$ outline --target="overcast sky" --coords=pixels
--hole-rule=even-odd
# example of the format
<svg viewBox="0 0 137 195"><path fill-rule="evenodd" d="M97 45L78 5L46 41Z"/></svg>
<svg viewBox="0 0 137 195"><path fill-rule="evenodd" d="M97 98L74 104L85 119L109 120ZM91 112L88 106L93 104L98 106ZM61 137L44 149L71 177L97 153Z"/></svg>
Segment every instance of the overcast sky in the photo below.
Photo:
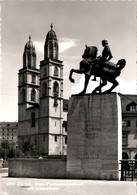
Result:
<svg viewBox="0 0 137 195"><path fill-rule="evenodd" d="M115 91L127 94L136 94L136 42L137 44L136 35L136 1L124 1L120 0L114 1L113 0L109 1L70 1L64 0L52 1L41 1L39 0L35 1L29 0L19 1L13 0L15 1L2 1L1 6L1 22L2 26L1 37L1 58L2 56L1 65L1 95L0 93L1 100L0 121L17 121L18 119L17 109L18 99L18 72L22 67L22 57L25 45L30 34L36 48L37 56L37 68L39 68L39 62L43 60L44 52L44 44L46 36L50 29L51 21L53 25L53 29L56 33L59 43L60 52L59 55L59 59L63 61L64 67L64 98L69 98L72 93L77 93L81 91L83 86L83 75L74 75L76 82L75 84L69 83L68 78L69 72L71 68L78 68L86 44L90 46L93 45L98 47L98 56L102 51L101 39L106 39L108 40L113 56L112 62L116 63L120 58L125 58L127 63L125 69L122 70L122 74L118 80L120 84ZM88 92L92 91L93 86L100 84L97 82L91 82L88 88Z"/></svg>

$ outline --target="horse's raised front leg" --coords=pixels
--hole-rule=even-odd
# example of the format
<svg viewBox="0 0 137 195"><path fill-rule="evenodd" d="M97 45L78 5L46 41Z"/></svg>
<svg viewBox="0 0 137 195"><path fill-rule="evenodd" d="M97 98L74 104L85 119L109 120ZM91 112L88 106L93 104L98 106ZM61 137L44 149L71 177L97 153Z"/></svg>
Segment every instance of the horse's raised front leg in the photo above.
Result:
<svg viewBox="0 0 137 195"><path fill-rule="evenodd" d="M92 94L97 94L97 91L101 91L101 88L105 86L106 84L107 86L107 81L106 80L102 80L102 83L92 91Z"/></svg>
<svg viewBox="0 0 137 195"><path fill-rule="evenodd" d="M83 91L78 94L80 95L85 93L89 82L90 76L90 75L85 74L85 80L84 87Z"/></svg>
<svg viewBox="0 0 137 195"><path fill-rule="evenodd" d="M81 74L85 72L83 70L75 69L71 69L70 72L69 76L69 80L73 83L76 81L72 78L73 73Z"/></svg>

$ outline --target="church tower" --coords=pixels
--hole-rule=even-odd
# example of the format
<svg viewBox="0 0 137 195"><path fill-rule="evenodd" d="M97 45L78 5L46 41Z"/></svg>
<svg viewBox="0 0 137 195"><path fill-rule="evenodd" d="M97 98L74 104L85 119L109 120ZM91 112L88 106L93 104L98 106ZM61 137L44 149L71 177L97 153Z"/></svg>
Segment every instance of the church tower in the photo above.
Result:
<svg viewBox="0 0 137 195"><path fill-rule="evenodd" d="M39 69L36 69L36 53L34 45L31 40L31 36L29 36L29 40L26 44L24 48L23 59L23 68L19 70L19 105L25 104L27 107L27 108L33 105L34 105L39 102L39 94L38 96L39 89L38 91L39 85Z"/></svg>
<svg viewBox="0 0 137 195"><path fill-rule="evenodd" d="M63 112L63 66L62 61L58 60L58 55L59 51L58 46L58 42L56 34L53 29L53 25L51 23L51 28L49 32L48 32L45 40L44 51L44 60L40 62L40 101L39 99L40 104L39 135L39 143L41 143L39 146L39 153L43 152L44 154L51 155L61 155L62 153L62 134Z"/></svg>
<svg viewBox="0 0 137 195"><path fill-rule="evenodd" d="M34 108L38 107L39 101L39 77L40 71L36 67L36 51L33 43L31 40L31 36L29 36L29 40L25 45L23 55L23 65L22 69L19 70L18 89L18 111L19 131L19 145L22 147L24 140L28 137L30 141L32 135L36 137L35 139L37 139L38 129L38 121L35 116L38 116L38 112L34 111Z"/></svg>

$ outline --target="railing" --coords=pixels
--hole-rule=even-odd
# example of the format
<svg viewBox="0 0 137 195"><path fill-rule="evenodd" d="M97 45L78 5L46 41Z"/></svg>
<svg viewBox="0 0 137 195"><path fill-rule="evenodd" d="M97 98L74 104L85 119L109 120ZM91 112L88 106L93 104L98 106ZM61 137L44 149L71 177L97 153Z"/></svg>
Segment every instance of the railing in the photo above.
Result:
<svg viewBox="0 0 137 195"><path fill-rule="evenodd" d="M121 167L120 172L121 170L121 181L136 181L137 179L137 160L124 160L126 159L120 161Z"/></svg>

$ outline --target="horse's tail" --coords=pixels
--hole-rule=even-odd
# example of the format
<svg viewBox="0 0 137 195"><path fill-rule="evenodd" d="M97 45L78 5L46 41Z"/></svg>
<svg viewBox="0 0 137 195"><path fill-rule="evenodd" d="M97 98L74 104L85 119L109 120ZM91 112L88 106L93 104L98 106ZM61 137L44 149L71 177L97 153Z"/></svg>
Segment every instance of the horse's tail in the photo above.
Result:
<svg viewBox="0 0 137 195"><path fill-rule="evenodd" d="M122 59L118 61L116 65L116 70L120 72L125 66L126 64L126 60L124 59Z"/></svg>

